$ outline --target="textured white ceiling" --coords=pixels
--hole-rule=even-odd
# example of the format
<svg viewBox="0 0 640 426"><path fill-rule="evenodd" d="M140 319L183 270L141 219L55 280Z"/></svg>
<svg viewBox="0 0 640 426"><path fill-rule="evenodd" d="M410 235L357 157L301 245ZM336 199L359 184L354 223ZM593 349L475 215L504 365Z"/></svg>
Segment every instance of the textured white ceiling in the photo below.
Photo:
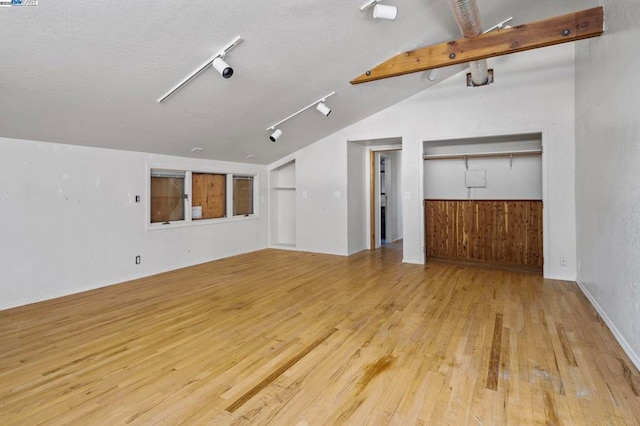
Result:
<svg viewBox="0 0 640 426"><path fill-rule="evenodd" d="M0 8L0 136L184 156L267 164L435 84L420 73L351 87L348 80L399 52L460 37L446 0L385 0L400 9L395 22L373 20L370 12L358 11L364 0L272 0L268 1L226 0L122 1L40 0L37 7ZM513 15L515 25L589 7L596 0L479 0L485 28ZM245 40L225 58L235 71L231 79L223 79L210 67L162 105L155 102L158 98L238 35ZM284 133L277 143L269 142L266 128L332 91L338 92L326 101L333 111L328 118L311 109L280 126ZM441 70L439 80L461 69ZM202 146L203 151L195 155L189 150Z"/></svg>

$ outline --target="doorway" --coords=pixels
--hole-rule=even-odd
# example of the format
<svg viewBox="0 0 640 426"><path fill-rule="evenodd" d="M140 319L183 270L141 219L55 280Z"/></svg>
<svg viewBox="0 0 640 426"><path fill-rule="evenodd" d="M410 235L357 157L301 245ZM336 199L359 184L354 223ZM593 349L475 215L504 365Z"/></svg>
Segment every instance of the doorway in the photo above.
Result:
<svg viewBox="0 0 640 426"><path fill-rule="evenodd" d="M379 228L380 240L380 244L383 246L387 244L389 237L389 243L392 239L393 235L387 231L391 231L392 225L391 221L388 222L387 212L390 212L392 207L394 191L391 181L392 167L392 161L390 156L384 154L380 154L379 169L379 195L380 199L379 212L379 220L380 224Z"/></svg>
<svg viewBox="0 0 640 426"><path fill-rule="evenodd" d="M402 164L402 138L398 137L363 140L349 140L347 144L347 249L349 255L365 250L372 250L381 247L381 234L380 221L381 217L380 194L381 183L380 174L380 155L389 158L384 167L386 177L382 180L385 186L385 238L386 246L402 251L402 200L400 196L400 184Z"/></svg>
<svg viewBox="0 0 640 426"><path fill-rule="evenodd" d="M401 149L372 150L370 152L371 165L370 194L370 249L374 250L386 245L399 242L402 238L402 201L400 196L401 180Z"/></svg>

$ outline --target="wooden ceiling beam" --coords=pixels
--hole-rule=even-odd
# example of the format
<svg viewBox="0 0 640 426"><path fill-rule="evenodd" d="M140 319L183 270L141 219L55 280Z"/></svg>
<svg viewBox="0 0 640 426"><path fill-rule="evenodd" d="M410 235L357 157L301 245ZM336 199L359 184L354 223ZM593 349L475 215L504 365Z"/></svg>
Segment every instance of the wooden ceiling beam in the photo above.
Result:
<svg viewBox="0 0 640 426"><path fill-rule="evenodd" d="M592 8L531 23L487 33L471 38L464 38L421 48L398 54L386 61L352 80L350 84L358 84L386 78L489 58L599 36L604 31L604 19L603 6Z"/></svg>

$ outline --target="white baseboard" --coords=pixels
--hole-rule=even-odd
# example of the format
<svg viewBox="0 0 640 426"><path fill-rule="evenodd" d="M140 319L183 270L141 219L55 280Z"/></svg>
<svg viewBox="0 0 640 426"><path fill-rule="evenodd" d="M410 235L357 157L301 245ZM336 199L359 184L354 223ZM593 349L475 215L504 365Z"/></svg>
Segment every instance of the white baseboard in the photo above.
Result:
<svg viewBox="0 0 640 426"><path fill-rule="evenodd" d="M576 282L583 293L587 298L600 316L632 362L639 371L640 369L640 357L636 354L608 316L597 301L580 281L576 281Z"/></svg>
<svg viewBox="0 0 640 426"><path fill-rule="evenodd" d="M551 279L555 280L564 281L576 282L576 278L575 274L571 275L564 275L553 273L555 274L544 275L545 280L546 279Z"/></svg>
<svg viewBox="0 0 640 426"><path fill-rule="evenodd" d="M320 254L324 254L345 257L349 255L347 251L331 250L319 250L314 248L302 247L298 247L294 250L304 252Z"/></svg>
<svg viewBox="0 0 640 426"><path fill-rule="evenodd" d="M418 259L406 258L406 257L402 259L402 263L424 265L425 263L423 259Z"/></svg>

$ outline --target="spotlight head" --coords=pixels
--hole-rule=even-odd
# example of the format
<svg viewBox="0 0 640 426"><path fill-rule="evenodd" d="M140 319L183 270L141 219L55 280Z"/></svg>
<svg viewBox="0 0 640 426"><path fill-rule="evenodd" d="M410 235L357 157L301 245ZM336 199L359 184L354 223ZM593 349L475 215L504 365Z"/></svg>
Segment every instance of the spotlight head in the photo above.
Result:
<svg viewBox="0 0 640 426"><path fill-rule="evenodd" d="M233 74L233 69L221 58L223 57L218 56L213 60L212 65L217 72L221 74L223 78L230 78Z"/></svg>
<svg viewBox="0 0 640 426"><path fill-rule="evenodd" d="M397 7L388 5L376 4L373 10L373 19L395 20L397 15Z"/></svg>
<svg viewBox="0 0 640 426"><path fill-rule="evenodd" d="M316 110L323 114L323 115L327 116L331 113L331 109L324 104L324 102L319 102L316 106Z"/></svg>
<svg viewBox="0 0 640 426"><path fill-rule="evenodd" d="M272 142L276 142L278 138L282 135L283 132L279 129L275 129L275 131L271 134L269 138Z"/></svg>

